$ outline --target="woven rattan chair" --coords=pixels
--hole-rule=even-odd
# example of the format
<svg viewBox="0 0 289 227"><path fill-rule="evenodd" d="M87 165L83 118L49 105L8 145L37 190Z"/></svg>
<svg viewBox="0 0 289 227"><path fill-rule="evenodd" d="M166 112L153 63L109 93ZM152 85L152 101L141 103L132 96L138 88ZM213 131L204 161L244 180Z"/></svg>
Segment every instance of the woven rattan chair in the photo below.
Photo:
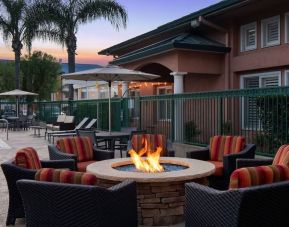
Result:
<svg viewBox="0 0 289 227"><path fill-rule="evenodd" d="M96 186L82 185L76 185L59 183L43 182L28 180L19 180L17 185L22 196L26 214L26 223L27 227L63 227L67 226L88 227L138 227L137 214L137 203L136 186L135 182L130 181L126 181L116 185L108 189L102 188Z"/></svg>
<svg viewBox="0 0 289 227"><path fill-rule="evenodd" d="M193 226L196 227L210 226L219 227L253 227L260 226L264 227L285 226L288 221L288 210L289 198L288 194L289 188L289 181L275 183L234 190L221 191L195 183L188 183L185 187L185 218L186 226L189 227Z"/></svg>
<svg viewBox="0 0 289 227"><path fill-rule="evenodd" d="M114 158L114 151L104 150L93 147L93 143L90 137L81 137L75 136L77 137L68 137L59 139L56 143L57 145L52 144L48 145L49 154L50 160L54 160L73 159L77 170L85 173L87 165L88 165L94 162ZM85 144L85 146L77 146L78 143ZM80 150L73 150L74 147Z"/></svg>
<svg viewBox="0 0 289 227"><path fill-rule="evenodd" d="M21 167L16 165L14 159L1 163L1 167L5 176L7 183L9 195L9 205L7 217L6 222L7 225L14 225L16 218L24 218L25 216L21 198L18 190L16 186L16 181L22 179L34 179L34 176L37 170L36 168L30 169ZM71 158L66 160L60 160L48 161L40 160L40 168L64 168L74 170L75 166L74 162Z"/></svg>
<svg viewBox="0 0 289 227"><path fill-rule="evenodd" d="M241 136L215 136L211 138L211 144L206 148L198 150L187 152L187 158L197 159L210 162L215 165L216 169L214 175L209 177L210 185L215 188L224 190L228 188L229 179L231 174L236 168L236 159L241 158L253 159L255 155L256 145L252 144L245 144L245 139Z"/></svg>

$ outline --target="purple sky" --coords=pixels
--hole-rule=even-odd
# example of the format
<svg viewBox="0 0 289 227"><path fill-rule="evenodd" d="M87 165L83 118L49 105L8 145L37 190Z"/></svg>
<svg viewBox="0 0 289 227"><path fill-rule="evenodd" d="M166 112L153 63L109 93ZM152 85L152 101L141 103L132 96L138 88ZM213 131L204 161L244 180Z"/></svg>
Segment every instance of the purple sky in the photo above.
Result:
<svg viewBox="0 0 289 227"><path fill-rule="evenodd" d="M154 29L161 25L176 19L213 4L218 2L221 0L119 0L117 1L125 7L128 13L129 21L126 29L121 29L117 31L107 22L103 20L98 20L89 24L80 26L77 36L78 40L78 47L76 61L79 63L93 63L102 65L106 65L111 58L104 56L98 56L97 52L103 49L139 35ZM66 49L53 43L52 43L37 40L33 42L33 50L41 50L53 55L57 58L61 58L66 63ZM13 53L10 47L10 43L4 43L2 38L0 40L0 59L13 59Z"/></svg>

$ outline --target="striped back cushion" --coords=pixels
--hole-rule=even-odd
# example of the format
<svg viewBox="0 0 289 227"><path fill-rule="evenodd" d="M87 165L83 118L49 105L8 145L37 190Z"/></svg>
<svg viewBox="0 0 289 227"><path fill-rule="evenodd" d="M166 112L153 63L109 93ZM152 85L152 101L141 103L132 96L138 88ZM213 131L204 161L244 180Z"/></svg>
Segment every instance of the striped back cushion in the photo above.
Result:
<svg viewBox="0 0 289 227"><path fill-rule="evenodd" d="M213 161L223 161L223 155L231 154L233 153L237 153L243 150L245 146L245 138L242 136L222 136L218 135L218 136L211 137L210 142L210 159Z"/></svg>
<svg viewBox="0 0 289 227"><path fill-rule="evenodd" d="M165 136L161 134L136 134L138 135L133 135L131 139L133 149L137 152L139 152L145 145L145 140L146 140L148 144L148 148L152 151L155 151L157 147L162 147L161 157L166 155L166 141L167 141Z"/></svg>
<svg viewBox="0 0 289 227"><path fill-rule="evenodd" d="M90 137L80 137L76 136L78 137L69 137L60 139L56 142L57 146L58 149L63 152L71 154L75 154L77 156L77 160L80 162L93 160L93 144Z"/></svg>
<svg viewBox="0 0 289 227"><path fill-rule="evenodd" d="M88 173L79 172L73 171L56 169L48 168L44 168L39 170L38 170L35 175L35 180L40 181L52 182L63 183L74 184L91 185L95 185L99 182L96 176L92 174Z"/></svg>
<svg viewBox="0 0 289 227"><path fill-rule="evenodd" d="M281 165L270 165L268 166L263 166L253 167L241 168L236 170L231 174L229 188L232 189L242 188L266 184L282 181L289 180L289 169L287 166Z"/></svg>
<svg viewBox="0 0 289 227"><path fill-rule="evenodd" d="M37 153L34 148L30 147L26 147L28 148L24 148L17 151L15 158L15 164L20 167L30 169L39 169L41 168L41 164Z"/></svg>
<svg viewBox="0 0 289 227"><path fill-rule="evenodd" d="M284 165L289 166L289 145L282 145L279 149L275 156L272 164L275 165Z"/></svg>

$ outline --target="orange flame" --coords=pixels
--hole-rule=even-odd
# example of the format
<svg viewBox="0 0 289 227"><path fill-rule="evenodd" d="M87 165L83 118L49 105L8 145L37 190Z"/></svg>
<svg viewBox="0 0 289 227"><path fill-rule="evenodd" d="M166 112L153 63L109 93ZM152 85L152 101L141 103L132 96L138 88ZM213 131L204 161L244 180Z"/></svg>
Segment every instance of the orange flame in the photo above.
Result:
<svg viewBox="0 0 289 227"><path fill-rule="evenodd" d="M144 172L160 172L164 171L163 167L159 162L160 156L162 149L161 147L157 147L156 151L151 151L149 147L148 149L148 145L147 140L144 141L145 145L143 149L142 147L138 154L135 150L131 149L129 152L132 162L135 166L137 170ZM148 154L147 155L146 159L141 157L146 154Z"/></svg>

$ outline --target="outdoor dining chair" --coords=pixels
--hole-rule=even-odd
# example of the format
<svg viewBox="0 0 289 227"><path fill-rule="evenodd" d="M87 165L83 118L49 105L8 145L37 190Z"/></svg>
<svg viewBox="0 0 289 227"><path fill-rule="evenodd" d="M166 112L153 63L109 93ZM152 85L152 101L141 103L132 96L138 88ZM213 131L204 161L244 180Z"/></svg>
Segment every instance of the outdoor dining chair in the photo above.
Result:
<svg viewBox="0 0 289 227"><path fill-rule="evenodd" d="M21 179L34 179L36 171L42 168L62 168L74 170L75 166L73 159L59 160L55 160L51 161L47 160L39 160L37 153L32 147L29 147L18 150L13 160L9 160L1 164L1 167L5 176L7 183L9 195L9 204L6 223L8 225L14 225L16 218L24 218L25 216L21 198L18 190L16 186L16 182Z"/></svg>

